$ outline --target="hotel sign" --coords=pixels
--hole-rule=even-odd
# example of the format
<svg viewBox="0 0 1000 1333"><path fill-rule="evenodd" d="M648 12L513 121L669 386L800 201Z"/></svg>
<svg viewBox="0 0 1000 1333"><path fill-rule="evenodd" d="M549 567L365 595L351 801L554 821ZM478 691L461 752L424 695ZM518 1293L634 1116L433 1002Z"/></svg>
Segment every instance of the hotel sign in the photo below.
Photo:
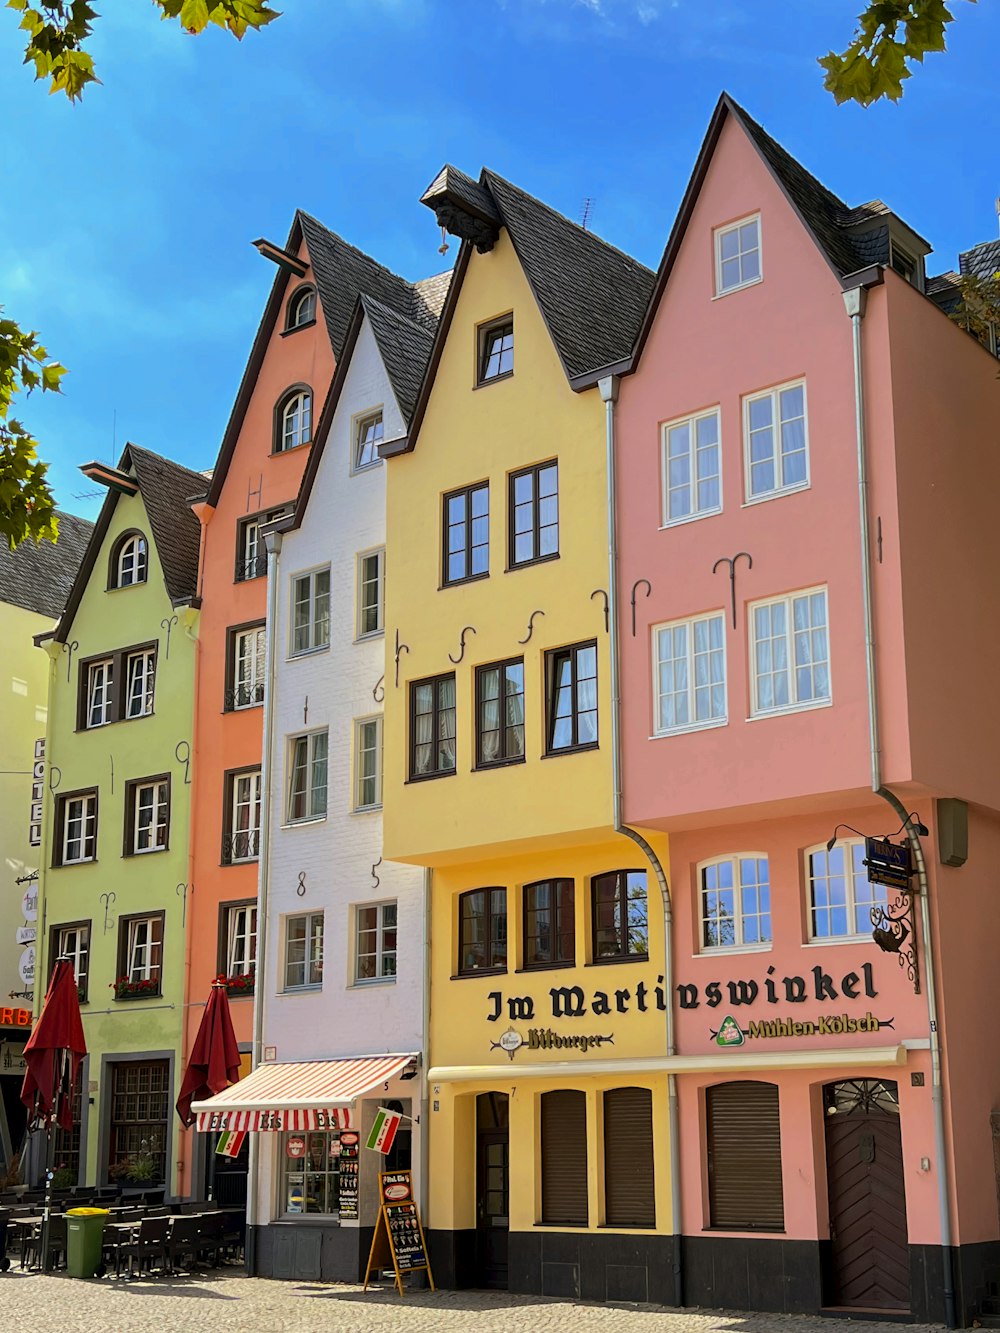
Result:
<svg viewBox="0 0 1000 1333"><path fill-rule="evenodd" d="M29 845L33 847L41 846L42 828L42 806L43 798L45 738L38 738L34 745L34 761L32 773L32 783L29 828Z"/></svg>
<svg viewBox="0 0 1000 1333"><path fill-rule="evenodd" d="M901 890L908 889L913 872L909 843L896 844L887 838L875 838L867 837L865 841L866 856L864 861L870 882Z"/></svg>

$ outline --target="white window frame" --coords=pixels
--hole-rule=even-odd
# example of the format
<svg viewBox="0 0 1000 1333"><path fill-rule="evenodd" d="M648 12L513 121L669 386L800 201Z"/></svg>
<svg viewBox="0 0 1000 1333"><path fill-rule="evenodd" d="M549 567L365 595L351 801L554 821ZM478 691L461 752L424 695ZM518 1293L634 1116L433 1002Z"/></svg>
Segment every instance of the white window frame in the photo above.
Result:
<svg viewBox="0 0 1000 1333"><path fill-rule="evenodd" d="M351 469L352 473L364 472L381 464L382 460L378 452L378 446L384 439L384 415L382 407L374 407L354 417L352 421L352 446ZM365 438L369 427L375 427L374 446L374 457L362 462L363 448L367 442Z"/></svg>
<svg viewBox="0 0 1000 1333"><path fill-rule="evenodd" d="M382 784L383 780L382 746L383 742L383 719L381 713L354 719L354 759L353 810L361 814L381 809L383 802ZM372 747L364 745L364 733L368 727L375 727L375 766L373 774L366 774L363 770L363 761L366 755L372 754ZM363 785L368 780L373 780L375 785L375 800L366 802L363 797Z"/></svg>
<svg viewBox="0 0 1000 1333"><path fill-rule="evenodd" d="M805 378L799 378L775 386L770 389L746 395L743 400L744 485L745 504L753 504L810 488L811 482L807 390ZM787 483L777 480L782 475L785 456L781 448L781 428L784 421L780 414L781 395L786 392L801 387L803 409L802 416L804 435L805 476L803 480ZM750 419L751 405L769 398L772 403L772 443L771 460L777 485L772 488L755 493L752 488L751 432Z"/></svg>
<svg viewBox="0 0 1000 1333"><path fill-rule="evenodd" d="M855 849L864 850L865 843L860 839L839 839L829 853L825 843L806 848L804 852L804 881L806 889L807 934L810 943L827 945L871 941L871 926L863 932L850 931L844 934L817 934L815 930L816 915L813 882L818 878L829 878L829 869L826 875L819 877L814 874L813 857L820 854L827 857L839 848L843 848L845 855L845 908L850 922L855 922L858 902L856 887L857 872L854 865ZM888 894L886 886L870 883L862 866L861 874L865 876L865 883L871 890L871 900L868 906L887 906Z"/></svg>
<svg viewBox="0 0 1000 1333"><path fill-rule="evenodd" d="M260 769L231 775L230 810L230 865L258 861L262 816L262 775ZM247 839L247 856L236 855L236 839L244 834ZM240 826L240 810L246 810L250 813L246 829ZM246 784L245 792L241 793L241 784Z"/></svg>
<svg viewBox="0 0 1000 1333"><path fill-rule="evenodd" d="M163 931L163 918L157 915L131 917L127 922L125 975L131 984L143 981L155 981L159 986L162 977ZM152 963L152 954L157 947L160 952L160 963ZM155 938L157 929L161 931L159 939Z"/></svg>
<svg viewBox="0 0 1000 1333"><path fill-rule="evenodd" d="M289 395L282 405L281 410L277 453L283 453L312 442L312 392L304 387Z"/></svg>
<svg viewBox="0 0 1000 1333"><path fill-rule="evenodd" d="M148 549L145 537L141 534L134 533L124 541L118 553L116 573L116 587L125 588L146 582L148 575ZM126 558L128 558L130 569L130 576L126 582L125 575Z"/></svg>
<svg viewBox="0 0 1000 1333"><path fill-rule="evenodd" d="M257 903L245 903L226 907L226 938L225 973L226 977L255 974L257 937ZM241 958L237 960L237 952L241 945Z"/></svg>
<svg viewBox="0 0 1000 1333"><path fill-rule="evenodd" d="M97 827L98 797L96 791L73 796L65 797L62 813L62 840L60 864L64 866L94 862L97 858ZM71 811L74 805L80 805L80 813L75 818L79 825L79 830L72 840L70 836ZM71 840L79 842L81 855L72 858L68 851ZM93 852L90 856L86 854L87 844L91 838L93 842ZM91 831L87 832L89 824Z"/></svg>
<svg viewBox="0 0 1000 1333"><path fill-rule="evenodd" d="M706 518L723 511L722 434L722 418L720 406L716 406L673 419L661 424L660 462L661 474L661 530ZM670 431L687 426L689 433L689 443L687 455L689 467L688 493L694 507L688 513L670 517L670 497L672 488L670 484L670 464L669 445ZM697 442L698 423L713 418L716 424L716 440L714 446L719 467L715 475L718 487L718 499L716 504L702 508L697 506L699 482L710 478L713 473L702 479L698 474L698 456L700 451Z"/></svg>
<svg viewBox="0 0 1000 1333"><path fill-rule="evenodd" d="M233 636L233 659L232 670L233 692L233 710L237 711L262 706L266 666L266 625L260 625L238 631ZM248 663L250 668L247 680L242 680L242 669ZM245 645L253 640L252 652L243 652ZM241 690L244 698L241 702Z"/></svg>
<svg viewBox="0 0 1000 1333"><path fill-rule="evenodd" d="M365 986L395 983L397 974L398 948L398 901L393 899L378 902L357 904L354 909L354 985ZM375 912L375 925L366 929L363 933L368 934L374 931L374 950L362 953L361 944L363 913ZM375 959L375 975L370 977L360 976L360 964L362 957ZM392 948L386 948L385 937L390 931L396 940ZM383 972L384 963L390 956L392 960L392 971L388 973ZM393 921L387 925L385 918L387 908L393 912Z"/></svg>
<svg viewBox="0 0 1000 1333"><path fill-rule="evenodd" d="M78 990L87 991L87 979L89 971L90 927L88 923L56 927L56 958L67 957L71 961ZM67 941L70 935L75 936L73 949L68 948Z"/></svg>
<svg viewBox="0 0 1000 1333"><path fill-rule="evenodd" d="M152 714L154 709L156 654L156 648L147 648L128 654L125 659L125 720L132 720ZM140 687L138 698L140 706L137 712L134 708L134 686L138 683Z"/></svg>
<svg viewBox="0 0 1000 1333"><path fill-rule="evenodd" d="M682 734L728 725L728 668L726 638L726 612L720 609L681 619L652 626L652 665L654 737ZM695 629L700 624L710 624L715 621L721 622L722 636L721 649L709 648L709 655L721 651L722 663L723 712L719 717L695 718L687 723L671 726L663 725L661 709L663 696L660 691L660 633L666 630L675 631L682 628L687 631L686 655L687 661L688 691L687 695L689 716L693 716L696 709L696 683L695 660ZM713 684L709 680L709 692Z"/></svg>
<svg viewBox="0 0 1000 1333"><path fill-rule="evenodd" d="M165 780L158 780L136 784L132 792L133 802L132 806L133 822L132 826L131 849L133 855L140 855L167 850L169 837L169 783ZM151 820L145 829L151 836L150 844L144 847L140 846L140 835L142 831L140 814L143 792L152 794L152 800L150 804ZM163 831L163 842L159 843L158 836L161 826Z"/></svg>
<svg viewBox="0 0 1000 1333"><path fill-rule="evenodd" d="M771 879L768 855L764 852L744 850L706 859L697 865L699 952L705 954L728 954L734 952L751 952L770 951L773 946L773 913L770 894ZM734 911L733 915L734 943L709 945L705 943L706 925L711 919L706 913L706 896L709 891L705 885L705 871L730 863L733 868L733 883ZM747 912L744 907L744 888L751 886L742 883L741 862L762 862L767 865L768 905L766 914L761 910L759 897L756 912ZM770 936L765 940L745 940L745 919L749 917L762 918L765 914L769 920ZM759 890L762 881L757 877L755 887Z"/></svg>
<svg viewBox="0 0 1000 1333"><path fill-rule="evenodd" d="M763 253L761 213L755 212L714 229L713 238L715 282L715 298L719 299L732 293L760 283L763 279ZM758 274L754 277L729 286L724 286L722 279L722 238L727 235L751 223L756 221L757 235ZM740 250L738 254L740 258L749 251Z"/></svg>
<svg viewBox="0 0 1000 1333"><path fill-rule="evenodd" d="M385 547L381 546L360 552L356 555L356 640L370 639L384 634L385 575ZM377 588L376 623L373 629L365 629L364 624L366 608L364 602L364 592L366 585L372 581L365 578L365 563L375 557L377 570L376 583Z"/></svg>
<svg viewBox="0 0 1000 1333"><path fill-rule="evenodd" d="M749 604L747 610L751 699L751 718L763 718L830 706L832 702L832 679L829 594L827 585L817 585L804 589L798 589L783 596L762 599ZM826 665L828 684L827 696L802 700L798 698L795 662L794 603L800 598L809 598L821 593L825 600ZM786 669L789 680L789 703L763 709L759 703L759 679L757 663L755 624L757 610L780 605L785 606L785 643Z"/></svg>
<svg viewBox="0 0 1000 1333"><path fill-rule="evenodd" d="M315 912L291 914L284 919L284 934L282 985L283 992L290 993L321 990L323 983L325 933L323 909ZM300 964L289 959L290 929L293 922L305 920L304 958ZM296 982L288 979L292 967L302 967L304 981ZM319 974L319 981L308 980L309 970L317 967ZM318 954L315 949L318 934L319 943Z"/></svg>
<svg viewBox="0 0 1000 1333"><path fill-rule="evenodd" d="M90 662L87 667L86 696L86 729L92 729L109 724L113 719L112 714L114 658L106 658L99 661ZM102 673L98 681L98 672Z"/></svg>
<svg viewBox="0 0 1000 1333"><path fill-rule="evenodd" d="M331 566L327 565L293 574L290 580L289 613L289 657L299 657L330 648L330 633L332 590ZM296 645L296 608L299 603L298 586L304 582L308 582L308 595L306 601L308 616L305 626L308 641L302 646ZM320 595L317 591L317 581L322 575L326 575L326 638L321 640L321 623L317 617L317 608Z"/></svg>
<svg viewBox="0 0 1000 1333"><path fill-rule="evenodd" d="M288 825L315 822L326 818L329 799L329 735L327 727L289 737L287 745L286 821ZM305 796L308 808L307 813L296 816L292 814L295 791L296 761L300 743L305 745L304 767L307 775ZM317 765L316 750L320 736L323 738L325 750L322 760L324 779L322 786L324 796L321 809L315 802L315 795L321 788L314 780Z"/></svg>
<svg viewBox="0 0 1000 1333"><path fill-rule="evenodd" d="M315 322L317 315L317 299L315 287L306 286L293 293L290 302L289 316L285 331L290 331ZM308 312L303 316L304 308Z"/></svg>

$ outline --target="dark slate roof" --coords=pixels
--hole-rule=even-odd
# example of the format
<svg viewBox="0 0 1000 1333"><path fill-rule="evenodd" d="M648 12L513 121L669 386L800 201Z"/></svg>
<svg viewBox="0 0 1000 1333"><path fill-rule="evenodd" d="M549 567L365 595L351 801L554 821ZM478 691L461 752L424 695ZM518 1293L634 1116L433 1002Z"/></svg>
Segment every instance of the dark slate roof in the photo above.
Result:
<svg viewBox="0 0 1000 1333"><path fill-rule="evenodd" d="M625 360L632 350L656 277L650 269L489 170L483 170L482 181L489 188L570 380Z"/></svg>
<svg viewBox="0 0 1000 1333"><path fill-rule="evenodd" d="M411 420L422 380L433 344L433 333L397 313L370 296L362 295L361 301L377 344L398 405L407 425Z"/></svg>
<svg viewBox="0 0 1000 1333"><path fill-rule="evenodd" d="M1000 239L980 244L960 254L959 258L960 270L963 275L970 274L982 278L989 278L1000 271Z"/></svg>
<svg viewBox="0 0 1000 1333"><path fill-rule="evenodd" d="M130 459L144 504L163 571L168 594L173 604L189 603L197 594L198 565L200 541L200 522L190 508L192 500L202 497L205 491L205 477L201 474L130 443L126 450L126 465Z"/></svg>
<svg viewBox="0 0 1000 1333"><path fill-rule="evenodd" d="M94 528L93 522L71 514L58 512L59 529L57 542L25 540L12 552L6 542L0 542L0 601L56 620L62 613Z"/></svg>
<svg viewBox="0 0 1000 1333"><path fill-rule="evenodd" d="M891 215L891 210L882 200L874 200L864 204L848 209L842 219L840 225L848 228L868 222L875 218Z"/></svg>
<svg viewBox="0 0 1000 1333"><path fill-rule="evenodd" d="M454 271L450 269L437 275L416 281L413 285L415 299L413 320L433 333L441 314L450 286Z"/></svg>
<svg viewBox="0 0 1000 1333"><path fill-rule="evenodd" d="M498 226L503 222L488 188L450 164L446 164L421 197L420 202L434 209L440 200L446 196L471 214Z"/></svg>

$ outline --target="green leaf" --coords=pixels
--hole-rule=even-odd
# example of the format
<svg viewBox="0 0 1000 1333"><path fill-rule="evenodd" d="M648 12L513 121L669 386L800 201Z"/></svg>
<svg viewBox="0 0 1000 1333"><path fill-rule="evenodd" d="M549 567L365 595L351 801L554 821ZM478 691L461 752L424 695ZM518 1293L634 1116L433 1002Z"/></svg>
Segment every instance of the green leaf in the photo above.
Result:
<svg viewBox="0 0 1000 1333"><path fill-rule="evenodd" d="M209 18L209 12L207 0L184 0L180 13L180 23L192 34L202 32L207 25Z"/></svg>

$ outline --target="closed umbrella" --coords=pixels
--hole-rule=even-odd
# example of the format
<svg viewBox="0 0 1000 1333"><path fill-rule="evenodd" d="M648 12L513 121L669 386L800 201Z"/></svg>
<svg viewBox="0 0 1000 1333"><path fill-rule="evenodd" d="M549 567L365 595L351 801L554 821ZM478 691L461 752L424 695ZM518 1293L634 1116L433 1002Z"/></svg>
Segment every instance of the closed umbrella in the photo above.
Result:
<svg viewBox="0 0 1000 1333"><path fill-rule="evenodd" d="M73 1128L72 1104L74 1090L81 1062L87 1051L80 1014L78 987L72 962L67 958L59 958L55 964L38 1021L24 1048L24 1058L27 1066L21 1090L21 1100L29 1111L29 1128L45 1130L47 1138L46 1165L46 1187L42 1234L42 1255L43 1269L48 1266L48 1242L55 1143L54 1128L56 1124L68 1132Z"/></svg>
<svg viewBox="0 0 1000 1333"><path fill-rule="evenodd" d="M191 1110L192 1101L205 1099L223 1090L239 1080L241 1061L233 1026L225 987L220 983L213 983L185 1072L176 1108L184 1127L189 1127L196 1122Z"/></svg>

